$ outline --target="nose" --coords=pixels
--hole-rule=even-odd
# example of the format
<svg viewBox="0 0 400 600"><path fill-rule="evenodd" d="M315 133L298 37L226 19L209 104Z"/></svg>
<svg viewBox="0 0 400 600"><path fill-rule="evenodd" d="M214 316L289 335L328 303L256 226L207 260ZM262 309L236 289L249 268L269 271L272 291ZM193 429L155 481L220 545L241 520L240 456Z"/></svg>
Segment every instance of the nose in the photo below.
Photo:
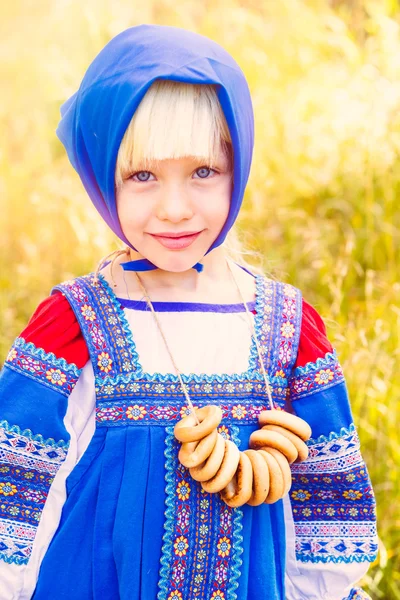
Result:
<svg viewBox="0 0 400 600"><path fill-rule="evenodd" d="M175 223L178 223L183 220L192 218L193 214L193 209L189 193L184 186L173 185L166 188L163 191L157 207L157 215L158 219Z"/></svg>

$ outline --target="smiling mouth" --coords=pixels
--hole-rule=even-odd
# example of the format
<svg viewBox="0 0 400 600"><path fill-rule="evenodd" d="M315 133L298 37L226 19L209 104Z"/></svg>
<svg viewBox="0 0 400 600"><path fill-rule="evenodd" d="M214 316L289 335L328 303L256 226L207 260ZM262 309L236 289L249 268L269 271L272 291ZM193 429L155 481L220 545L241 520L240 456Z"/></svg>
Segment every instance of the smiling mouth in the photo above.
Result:
<svg viewBox="0 0 400 600"><path fill-rule="evenodd" d="M180 234L149 234L162 245L167 248L173 250L178 250L186 248L192 244L200 235L202 231L192 233L188 232L184 232Z"/></svg>

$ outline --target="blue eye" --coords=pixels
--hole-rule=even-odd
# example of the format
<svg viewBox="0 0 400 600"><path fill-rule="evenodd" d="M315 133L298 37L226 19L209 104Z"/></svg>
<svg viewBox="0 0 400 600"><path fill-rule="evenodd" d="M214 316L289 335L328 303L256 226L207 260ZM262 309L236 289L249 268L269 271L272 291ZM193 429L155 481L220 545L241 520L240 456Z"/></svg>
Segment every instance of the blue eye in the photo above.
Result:
<svg viewBox="0 0 400 600"><path fill-rule="evenodd" d="M200 168L196 170L196 175L197 173L198 177L203 179L208 178L210 174L215 172L214 170L208 167L200 167Z"/></svg>
<svg viewBox="0 0 400 600"><path fill-rule="evenodd" d="M136 173L135 173L130 177L136 181L145 182L149 181L152 174L148 171L140 171Z"/></svg>

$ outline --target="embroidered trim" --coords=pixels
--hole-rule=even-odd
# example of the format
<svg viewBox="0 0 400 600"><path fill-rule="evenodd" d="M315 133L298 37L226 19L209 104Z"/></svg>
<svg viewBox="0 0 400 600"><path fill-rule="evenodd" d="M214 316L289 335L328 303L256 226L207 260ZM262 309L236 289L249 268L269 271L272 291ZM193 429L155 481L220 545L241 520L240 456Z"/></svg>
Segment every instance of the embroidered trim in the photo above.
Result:
<svg viewBox="0 0 400 600"><path fill-rule="evenodd" d="M354 424L351 424L349 428L341 428L339 435L333 432L327 437L322 435L316 439L310 439L307 443L309 447L309 456L307 461L297 464L292 464L292 472L305 475L309 473L315 473L317 477L321 473L337 473L349 470L349 468L364 467L364 463L360 451L360 443Z"/></svg>
<svg viewBox="0 0 400 600"><path fill-rule="evenodd" d="M342 428L339 433L333 432L328 436L322 436L309 442L309 458L301 464L292 464L292 487L290 493L296 536L296 558L304 562L345 562L373 560L378 550L376 528L375 503L371 484L365 464L361 457L358 436L352 423L348 429Z"/></svg>
<svg viewBox="0 0 400 600"><path fill-rule="evenodd" d="M347 436L356 435L358 440L358 435L354 423L351 423L348 428L342 427L339 432L332 432L327 436L322 435L317 438L310 438L307 443L307 445L311 446L316 444L325 443Z"/></svg>
<svg viewBox="0 0 400 600"><path fill-rule="evenodd" d="M237 600L237 596L236 591L239 585L238 581L241 575L240 569L243 563L241 556L243 553L243 537L242 533L243 527L242 523L243 515L243 509L236 508L232 510L234 515L233 524L233 532L232 536L233 542L233 549L230 580L230 588L228 589L227 600ZM240 448L239 429L237 426L232 426L230 435L228 430L227 438L231 437L233 442Z"/></svg>
<svg viewBox="0 0 400 600"><path fill-rule="evenodd" d="M96 407L96 420L98 426L103 426L140 425L164 425L180 420L186 413L186 407L181 404L159 404L156 399L143 401L133 399L133 400L117 404L111 401L107 403L103 402ZM223 398L218 402L223 412L224 424L236 423L247 424L257 424L259 413L269 407L265 404L259 404L250 397L245 398L241 395L239 403L237 397L227 401ZM199 400L191 394L197 408L210 403L210 397Z"/></svg>
<svg viewBox="0 0 400 600"><path fill-rule="evenodd" d="M17 565L27 564L31 553L34 539L36 532L36 526L32 526L25 523L16 522L9 519L4 519L0 518L0 560L9 564L19 564Z"/></svg>
<svg viewBox="0 0 400 600"><path fill-rule="evenodd" d="M326 353L324 357L320 357L314 362L310 362L306 363L306 365L295 368L294 375L299 376L306 375L312 372L316 369L326 368L331 362L335 362L338 360L336 351L334 348L333 352Z"/></svg>
<svg viewBox="0 0 400 600"><path fill-rule="evenodd" d="M202 490L201 485L190 477L189 471L180 464L177 457L179 446L173 434L173 428L166 427L166 508L159 585L158 600L181 600L188 597L201 599L207 597L214 600L237 600L236 591L240 574L242 547L242 509L230 509L214 494L208 494ZM236 440L238 431L232 430L231 437Z"/></svg>
<svg viewBox="0 0 400 600"><path fill-rule="evenodd" d="M9 557L8 555L2 552L0 552L0 561L2 561L8 564L15 564L20 565L27 564L29 559L27 558L22 557L14 556ZM1 546L1 541L0 542L0 548ZM0 538L1 539L1 535Z"/></svg>
<svg viewBox="0 0 400 600"><path fill-rule="evenodd" d="M63 358L58 358L52 353L46 353L42 348L38 348L31 342L26 342L23 337L18 337L15 341L6 358L5 365L15 371L38 381L42 384L56 391L68 396L75 386L81 371L75 364L66 362Z"/></svg>
<svg viewBox="0 0 400 600"><path fill-rule="evenodd" d="M33 434L31 430L27 429L21 431L20 427L16 425L10 425L5 419L0 422L0 429L3 429L5 432L13 434L26 438L33 442L38 442L40 445L53 447L60 448L67 450L69 446L69 442L63 440L59 440L57 443L53 438L44 439L42 435L38 434ZM0 442L2 439L1 430L0 432Z"/></svg>
<svg viewBox="0 0 400 600"><path fill-rule="evenodd" d="M277 376L283 376L291 371L296 360L297 353L301 330L301 324L302 314L300 308L302 300L300 291L288 284L276 284L275 289L277 293L274 306L279 316L279 321L275 338L273 336L269 341L269 345L272 349L273 355L271 361L271 372Z"/></svg>
<svg viewBox="0 0 400 600"><path fill-rule="evenodd" d="M47 496L55 475L66 456L68 445L63 440L56 442L52 439L46 440L40 435L33 435L30 430L22 430L16 425L11 426L5 421L0 421L0 559L8 563L27 564L30 555L37 528Z"/></svg>
<svg viewBox="0 0 400 600"><path fill-rule="evenodd" d="M105 426L116 426L155 423L164 425L178 418L184 401L178 377L174 374L144 373L131 335L129 324L114 293L102 274L99 279L99 285L94 286L93 273L71 282L67 282L55 289L64 290L75 311L88 344L95 372L97 405L97 424ZM300 321L296 303L301 299L299 293L290 286L280 284L259 276L256 280L256 306L255 325L262 342L261 347L266 369L269 374L274 400L277 406L283 408L287 394L287 379L290 368L291 350L299 334ZM256 423L259 412L268 406L256 344L253 339L250 350L248 370L240 374L194 374L182 375L189 393L198 405L207 404L214 400L223 404L226 416L242 423ZM125 346L121 341L126 337ZM276 311L281 318L276 319Z"/></svg>
<svg viewBox="0 0 400 600"><path fill-rule="evenodd" d="M166 448L164 454L166 460L165 464L166 470L165 481L166 479L166 509L165 514L163 542L160 564L161 564L160 575L158 585L160 589L157 595L157 600L165 600L167 596L167 589L169 581L169 576L171 568L170 559L172 552L172 541L174 521L174 480L173 443L174 439L173 428L167 426L166 431Z"/></svg>
<svg viewBox="0 0 400 600"><path fill-rule="evenodd" d="M136 376L141 375L138 363L138 357L128 324L123 311L110 287L101 274L99 276L99 282L95 285L93 273L71 281L67 281L55 287L53 291L57 290L61 291L71 304L87 343L97 380L101 380L107 377L115 377L121 373L130 373L135 372Z"/></svg>
<svg viewBox="0 0 400 600"><path fill-rule="evenodd" d="M304 397L329 388L338 384L344 381L344 377L342 369L338 362L336 352L328 353L322 358L318 358L316 362L310 362L304 367L298 367L289 382L291 400L294 401Z"/></svg>
<svg viewBox="0 0 400 600"><path fill-rule="evenodd" d="M314 563L321 563L321 562L325 564L330 563L336 564L345 563L349 564L350 563L374 562L377 556L377 549L375 550L375 546L371 546L372 554L350 554L347 556L340 556L324 555L316 556L306 553L296 552L296 559L300 561L305 563L309 562ZM326 544L323 541L322 544ZM355 550L358 548L355 546Z"/></svg>

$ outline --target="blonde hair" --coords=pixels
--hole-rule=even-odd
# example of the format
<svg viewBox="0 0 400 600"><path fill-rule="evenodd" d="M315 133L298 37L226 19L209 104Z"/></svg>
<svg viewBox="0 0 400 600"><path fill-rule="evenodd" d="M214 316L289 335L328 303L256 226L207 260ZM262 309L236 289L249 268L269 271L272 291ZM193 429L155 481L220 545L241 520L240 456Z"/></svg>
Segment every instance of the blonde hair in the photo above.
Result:
<svg viewBox="0 0 400 600"><path fill-rule="evenodd" d="M228 126L217 96L215 86L204 84L190 84L167 80L156 80L149 88L139 105L124 135L118 152L115 178L117 186L121 185L124 179L136 170L145 169L150 162L170 158L179 158L187 156L195 156L205 160L211 167L215 162L221 149L231 156L231 139Z"/></svg>
<svg viewBox="0 0 400 600"><path fill-rule="evenodd" d="M211 168L221 150L227 154L233 166L232 145L229 129L217 95L215 85L191 84L168 80L156 80L147 91L134 114L121 142L117 157L115 176L116 186L120 186L127 177L137 170L144 170L153 161L190 156L195 156L204 160ZM245 250L239 237L237 229L233 227L229 232L223 246L229 256L238 263L257 273L262 273L262 269L249 264L243 256L248 255L261 258L257 253Z"/></svg>

